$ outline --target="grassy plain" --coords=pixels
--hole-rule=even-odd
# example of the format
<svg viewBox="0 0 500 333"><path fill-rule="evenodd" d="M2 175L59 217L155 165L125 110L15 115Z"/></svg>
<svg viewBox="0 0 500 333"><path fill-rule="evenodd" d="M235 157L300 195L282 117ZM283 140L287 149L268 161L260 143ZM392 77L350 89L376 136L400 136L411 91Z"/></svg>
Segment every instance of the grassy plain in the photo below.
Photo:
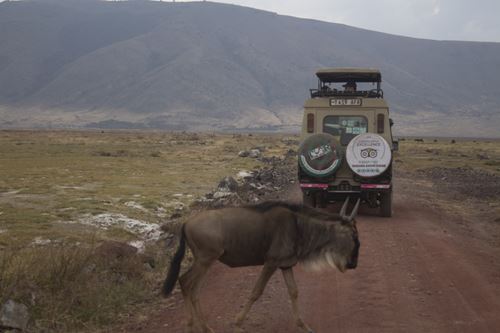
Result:
<svg viewBox="0 0 500 333"><path fill-rule="evenodd" d="M249 158L238 158L238 151L257 146L264 146L268 148L264 155L281 154L285 146L277 136L220 135L179 133L133 132L22 131L0 131L0 228L5 231L0 234L0 246L6 246L14 242L24 245L30 243L35 236L52 239L80 241L87 236L84 231L76 226L65 227L60 221L72 221L85 214L118 213L131 217L152 222L160 222L177 208L188 205L198 196L209 191L223 176L236 174L240 170L251 170L261 165L257 160ZM116 231L111 230L109 235L99 236L116 238Z"/></svg>
<svg viewBox="0 0 500 333"><path fill-rule="evenodd" d="M500 174L500 139L463 139L441 138L401 138L399 156L402 163L397 166L406 171L413 171L421 169L437 167L444 168L462 168L466 167L475 169L479 169L494 174Z"/></svg>
<svg viewBox="0 0 500 333"><path fill-rule="evenodd" d="M468 235L475 235L500 247L500 139L409 138L405 138L400 144L400 151L396 154L395 161L396 184L395 191L404 198L413 202L420 202L423 206L438 210L456 221Z"/></svg>

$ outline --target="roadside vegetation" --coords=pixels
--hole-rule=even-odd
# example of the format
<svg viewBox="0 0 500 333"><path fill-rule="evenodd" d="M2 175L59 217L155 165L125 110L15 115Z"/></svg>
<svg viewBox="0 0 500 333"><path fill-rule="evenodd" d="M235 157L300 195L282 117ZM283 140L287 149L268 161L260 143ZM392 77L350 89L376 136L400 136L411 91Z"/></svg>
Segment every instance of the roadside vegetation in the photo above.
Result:
<svg viewBox="0 0 500 333"><path fill-rule="evenodd" d="M395 191L403 195L404 199L419 203L426 207L437 210L460 225L464 232L468 235L481 238L500 247L500 139L464 139L442 138L404 138L400 143L400 151L395 158L396 186Z"/></svg>

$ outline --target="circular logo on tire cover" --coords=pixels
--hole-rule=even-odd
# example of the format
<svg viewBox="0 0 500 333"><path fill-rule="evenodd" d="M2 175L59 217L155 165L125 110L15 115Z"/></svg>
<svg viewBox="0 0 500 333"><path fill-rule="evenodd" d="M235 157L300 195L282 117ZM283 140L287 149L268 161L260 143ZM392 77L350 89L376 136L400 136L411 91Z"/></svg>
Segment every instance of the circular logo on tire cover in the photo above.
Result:
<svg viewBox="0 0 500 333"><path fill-rule="evenodd" d="M353 172L362 177L369 178L378 176L387 170L391 162L392 155L390 147L386 140L378 134L370 133L366 133L357 136L351 140L346 149L346 159L349 166Z"/></svg>
<svg viewBox="0 0 500 333"><path fill-rule="evenodd" d="M309 137L303 142L299 148L299 165L308 175L316 177L327 177L337 170L341 163L341 157L338 148L338 144L334 137L328 134L317 134Z"/></svg>

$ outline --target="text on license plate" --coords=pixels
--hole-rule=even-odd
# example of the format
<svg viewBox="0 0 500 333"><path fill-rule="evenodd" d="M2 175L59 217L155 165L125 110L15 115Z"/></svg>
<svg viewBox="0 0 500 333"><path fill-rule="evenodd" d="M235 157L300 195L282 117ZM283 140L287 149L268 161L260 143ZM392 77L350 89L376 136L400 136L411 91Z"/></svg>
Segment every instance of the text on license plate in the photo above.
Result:
<svg viewBox="0 0 500 333"><path fill-rule="evenodd" d="M331 99L330 101L330 105L333 106L358 106L362 105L362 100L358 98L359 99Z"/></svg>

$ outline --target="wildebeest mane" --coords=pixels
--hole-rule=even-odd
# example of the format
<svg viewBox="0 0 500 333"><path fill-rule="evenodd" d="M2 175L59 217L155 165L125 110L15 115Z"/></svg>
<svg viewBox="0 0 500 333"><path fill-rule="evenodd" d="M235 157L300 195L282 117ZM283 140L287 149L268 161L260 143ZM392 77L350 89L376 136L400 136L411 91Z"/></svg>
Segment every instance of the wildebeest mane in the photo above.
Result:
<svg viewBox="0 0 500 333"><path fill-rule="evenodd" d="M298 212L302 210L303 209L303 205L282 201L267 201L259 203L248 205L244 205L243 208L251 209L252 210L263 213L275 208L281 207L286 208L294 212Z"/></svg>
<svg viewBox="0 0 500 333"><path fill-rule="evenodd" d="M341 220L338 214L334 214L316 209L306 206L299 204L283 201L267 201L259 203L241 206L244 208L250 209L259 212L263 213L275 208L281 207L286 208L290 210L295 213L297 213L321 220L331 220L329 221Z"/></svg>

